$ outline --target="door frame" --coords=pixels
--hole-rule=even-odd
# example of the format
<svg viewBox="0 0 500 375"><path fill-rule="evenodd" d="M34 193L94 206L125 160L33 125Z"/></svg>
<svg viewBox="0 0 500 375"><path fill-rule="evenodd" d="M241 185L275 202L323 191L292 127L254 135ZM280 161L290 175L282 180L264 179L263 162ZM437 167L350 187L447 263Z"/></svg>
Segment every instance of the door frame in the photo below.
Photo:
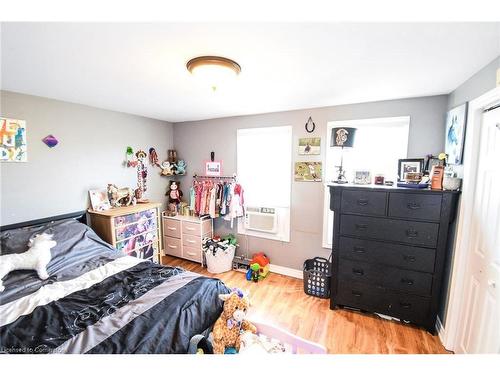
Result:
<svg viewBox="0 0 500 375"><path fill-rule="evenodd" d="M446 313L446 325L444 331L440 337L444 346L447 350L454 351L458 346L458 334L462 312L461 310L464 302L464 284L465 280L464 273L466 269L466 263L471 248L470 243L471 238L469 230L472 218L472 204L475 191L475 182L477 175L477 170L482 117L483 110L496 102L500 101L500 87L498 87L469 102L464 153L463 174L463 181L460 208L458 218L458 228L455 240L455 248L451 276L449 298L449 302Z"/></svg>

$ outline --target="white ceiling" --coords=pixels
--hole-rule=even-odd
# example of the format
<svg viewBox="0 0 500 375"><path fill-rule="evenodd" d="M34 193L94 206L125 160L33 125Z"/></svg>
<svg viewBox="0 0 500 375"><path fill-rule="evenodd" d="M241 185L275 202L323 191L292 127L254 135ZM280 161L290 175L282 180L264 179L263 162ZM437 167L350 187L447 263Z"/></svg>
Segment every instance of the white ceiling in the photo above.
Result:
<svg viewBox="0 0 500 375"><path fill-rule="evenodd" d="M100 23L3 23L1 31L1 89L46 97L175 122L381 100L449 93L500 54L500 23L419 23L407 24L361 23L211 24L189 23ZM214 94L207 87L203 87L186 71L185 64L192 57L209 54L225 56L237 60L243 71L232 86L222 88Z"/></svg>

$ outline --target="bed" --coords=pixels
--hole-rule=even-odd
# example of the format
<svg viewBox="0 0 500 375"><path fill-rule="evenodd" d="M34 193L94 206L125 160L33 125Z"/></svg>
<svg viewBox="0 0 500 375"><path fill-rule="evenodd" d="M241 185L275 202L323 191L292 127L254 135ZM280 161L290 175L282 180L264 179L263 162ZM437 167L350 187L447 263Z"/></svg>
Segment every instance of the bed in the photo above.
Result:
<svg viewBox="0 0 500 375"><path fill-rule="evenodd" d="M222 302L218 299L219 294L228 293L229 289L220 280L206 277L179 268L164 266L125 255L100 239L84 222L82 212L0 228L0 243L1 255L27 251L28 240L36 234L44 232L53 233L57 245L52 250L52 258L47 268L50 278L41 281L33 271L14 271L4 278L5 291L0 294L0 344L2 352L11 353L186 353L192 336L209 331L222 311Z"/></svg>

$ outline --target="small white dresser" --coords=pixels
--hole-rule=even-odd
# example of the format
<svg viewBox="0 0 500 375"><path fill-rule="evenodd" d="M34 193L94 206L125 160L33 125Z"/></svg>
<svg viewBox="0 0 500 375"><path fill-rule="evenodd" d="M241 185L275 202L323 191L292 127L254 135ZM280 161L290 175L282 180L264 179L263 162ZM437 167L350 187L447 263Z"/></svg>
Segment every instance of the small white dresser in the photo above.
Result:
<svg viewBox="0 0 500 375"><path fill-rule="evenodd" d="M213 222L211 218L207 218L201 219L198 217L179 215L175 216L168 216L163 211L162 216L163 239L164 244L163 249L163 255L170 255L182 258L203 264L202 239L206 237L213 237Z"/></svg>

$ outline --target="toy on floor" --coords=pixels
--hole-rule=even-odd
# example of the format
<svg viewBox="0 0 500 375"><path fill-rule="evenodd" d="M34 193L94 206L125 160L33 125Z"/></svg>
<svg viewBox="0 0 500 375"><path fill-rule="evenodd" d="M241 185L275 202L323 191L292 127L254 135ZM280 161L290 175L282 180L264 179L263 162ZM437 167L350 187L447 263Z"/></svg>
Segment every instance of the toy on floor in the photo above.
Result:
<svg viewBox="0 0 500 375"><path fill-rule="evenodd" d="M50 249L57 245L56 241L52 240L53 234L43 233L42 234L38 234L30 240L28 245L29 249L23 253L2 255L0 258L0 292L4 291L5 287L3 285L2 279L12 271L19 270L35 270L37 273L39 278L43 280L47 279L49 276L46 268L51 259L51 253Z"/></svg>
<svg viewBox="0 0 500 375"><path fill-rule="evenodd" d="M213 344L214 354L223 354L227 348L234 348L238 352L240 348L240 335L241 331L249 331L256 333L257 331L255 325L244 319L249 306L249 301L248 296L243 293L240 289L234 288L231 293L218 295L224 303L223 312L216 322L213 329Z"/></svg>
<svg viewBox="0 0 500 375"><path fill-rule="evenodd" d="M253 263L250 265L250 269L247 271L246 275L246 279L249 281L258 282L259 278L260 270L260 265L257 263Z"/></svg>
<svg viewBox="0 0 500 375"><path fill-rule="evenodd" d="M260 252L255 254L254 255L251 260L251 265L256 264L260 265L259 266L259 280L261 280L265 278L269 273L270 264L269 260L266 255L262 252Z"/></svg>

